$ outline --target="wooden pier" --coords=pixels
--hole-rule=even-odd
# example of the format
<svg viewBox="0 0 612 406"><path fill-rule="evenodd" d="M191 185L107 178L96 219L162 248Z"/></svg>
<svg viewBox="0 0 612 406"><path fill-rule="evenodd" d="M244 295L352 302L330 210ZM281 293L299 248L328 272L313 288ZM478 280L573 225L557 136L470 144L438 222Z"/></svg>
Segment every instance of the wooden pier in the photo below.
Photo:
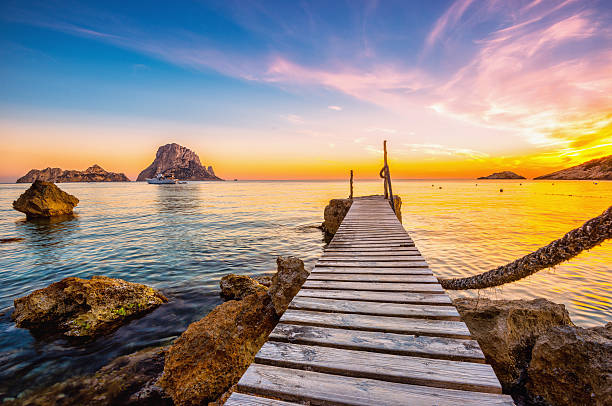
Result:
<svg viewBox="0 0 612 406"><path fill-rule="evenodd" d="M501 394L500 383L454 306L392 210L388 200L381 197L356 198L334 237L306 281L238 384L226 405L368 405L514 405L511 397Z"/></svg>

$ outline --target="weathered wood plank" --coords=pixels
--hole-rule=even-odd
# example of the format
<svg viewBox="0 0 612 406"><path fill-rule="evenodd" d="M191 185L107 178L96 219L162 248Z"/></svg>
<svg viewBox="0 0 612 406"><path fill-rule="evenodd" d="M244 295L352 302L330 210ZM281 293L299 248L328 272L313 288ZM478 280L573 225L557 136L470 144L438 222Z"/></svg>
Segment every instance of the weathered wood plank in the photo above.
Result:
<svg viewBox="0 0 612 406"><path fill-rule="evenodd" d="M409 261L425 261L424 257L420 256L419 254L411 255L381 256L380 255L376 256L348 255L337 255L329 253L325 253L321 258L320 256L320 261L354 261L358 262L365 261L388 262Z"/></svg>
<svg viewBox="0 0 612 406"><path fill-rule="evenodd" d="M364 273L352 274L326 273L311 273L307 280L345 281L358 282L383 282L406 283L438 283L437 278L432 275L401 275L393 274L395 275L383 274L362 274Z"/></svg>
<svg viewBox="0 0 612 406"><path fill-rule="evenodd" d="M393 253L414 252L420 252L416 247L391 247L387 248L383 247L355 248L338 248L328 247L324 249L324 252L341 252L345 253L358 252L365 254L376 253L380 252L384 253L388 253L395 252Z"/></svg>
<svg viewBox="0 0 612 406"><path fill-rule="evenodd" d="M432 305L453 303L447 294L431 293L403 292L375 291L370 291L327 289L310 289L304 286L296 296L340 299L351 300L358 300L397 303L432 304Z"/></svg>
<svg viewBox="0 0 612 406"><path fill-rule="evenodd" d="M375 380L367 378L357 378L263 365L255 363L250 366L238 383L238 389L243 392L248 392L277 397L286 400L304 400L321 405L344 405L367 406L375 405L386 406L439 406L460 404L464 406L473 405L512 405L512 399L508 396L495 394L428 387Z"/></svg>
<svg viewBox="0 0 612 406"><path fill-rule="evenodd" d="M328 260L320 259L315 265L330 266L357 267L383 267L394 268L417 267L428 267L427 262L423 261L400 261L394 262L372 261L350 261Z"/></svg>
<svg viewBox="0 0 612 406"><path fill-rule="evenodd" d="M424 335L455 338L470 338L470 334L465 324L459 321L406 318L386 316L375 316L358 314L338 313L331 313L288 309L279 320L286 324L300 324L327 327L334 327L352 330L375 331L394 333Z"/></svg>
<svg viewBox="0 0 612 406"><path fill-rule="evenodd" d="M460 320L460 316L454 306L441 306L389 303L318 298L312 298L300 296L295 296L288 308L299 310L307 310L327 312L334 312L403 317L412 317L451 320Z"/></svg>
<svg viewBox="0 0 612 406"><path fill-rule="evenodd" d="M371 352L278 342L266 342L255 356L255 361L263 364L289 368L294 368L354 377L370 378L384 381L453 389L476 391L502 394L501 386L491 366L486 364L433 359Z"/></svg>
<svg viewBox="0 0 612 406"><path fill-rule="evenodd" d="M438 359L443 359L484 363L485 358L477 342L473 340L391 333L348 330L326 327L289 324L279 323L269 336L270 340L303 344L378 352L392 354L416 356Z"/></svg>
<svg viewBox="0 0 612 406"><path fill-rule="evenodd" d="M360 273L369 274L382 274L405 275L433 275L431 269L423 267L405 267L401 268L367 267L348 267L336 266L332 267L321 265L317 265L310 273L337 273L356 274Z"/></svg>
<svg viewBox="0 0 612 406"><path fill-rule="evenodd" d="M298 406L301 404L297 403L287 402L273 399L250 395L235 392L231 394L231 395L224 404L224 406Z"/></svg>
<svg viewBox="0 0 612 406"><path fill-rule="evenodd" d="M371 282L356 282L334 281L307 280L303 285L303 288L314 289L335 289L375 291L394 292L408 292L431 293L444 293L444 289L439 284L429 283L393 283Z"/></svg>

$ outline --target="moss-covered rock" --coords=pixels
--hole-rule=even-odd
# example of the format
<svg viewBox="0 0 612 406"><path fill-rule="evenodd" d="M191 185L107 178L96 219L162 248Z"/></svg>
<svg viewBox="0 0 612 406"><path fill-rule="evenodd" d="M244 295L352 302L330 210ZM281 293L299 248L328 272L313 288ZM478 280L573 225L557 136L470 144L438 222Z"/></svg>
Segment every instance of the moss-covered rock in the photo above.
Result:
<svg viewBox="0 0 612 406"><path fill-rule="evenodd" d="M148 286L102 276L94 276L89 280L73 277L66 278L14 301L15 310L12 316L18 327L29 328L36 336L59 333L73 337L93 337L113 330L132 318L145 314L163 303L167 302L167 298L160 292Z"/></svg>

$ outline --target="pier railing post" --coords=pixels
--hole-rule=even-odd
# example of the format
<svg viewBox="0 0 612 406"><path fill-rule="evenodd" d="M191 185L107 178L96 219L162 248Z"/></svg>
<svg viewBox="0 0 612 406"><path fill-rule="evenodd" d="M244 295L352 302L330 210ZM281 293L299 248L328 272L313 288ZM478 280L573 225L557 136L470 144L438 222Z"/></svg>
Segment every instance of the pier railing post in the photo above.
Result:
<svg viewBox="0 0 612 406"><path fill-rule="evenodd" d="M353 200L353 171L351 168L350 173L350 194L349 199Z"/></svg>
<svg viewBox="0 0 612 406"><path fill-rule="evenodd" d="M387 152L386 139L383 143L384 161L384 165L379 174L384 180L384 195L385 199L390 199L390 204L395 214L395 208L390 175L387 158Z"/></svg>

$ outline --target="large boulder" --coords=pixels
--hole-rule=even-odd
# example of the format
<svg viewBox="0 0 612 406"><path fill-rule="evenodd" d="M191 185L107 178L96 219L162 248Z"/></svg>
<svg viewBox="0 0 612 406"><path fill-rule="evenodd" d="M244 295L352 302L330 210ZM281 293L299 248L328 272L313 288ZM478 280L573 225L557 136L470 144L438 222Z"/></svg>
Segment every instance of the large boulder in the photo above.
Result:
<svg viewBox="0 0 612 406"><path fill-rule="evenodd" d="M529 378L527 386L533 402L555 405L590 405L599 406L612 405L612 323L608 323L605 327L588 329L572 326L555 327L539 336L533 349L531 362L528 371Z"/></svg>
<svg viewBox="0 0 612 406"><path fill-rule="evenodd" d="M200 405L215 400L236 383L253 360L256 353L263 344L276 324L278 320L270 295L263 291L258 291L240 300L230 300L218 306L200 321L192 323L184 333L179 337L168 351L163 374L160 384L172 397L177 406Z"/></svg>
<svg viewBox="0 0 612 406"><path fill-rule="evenodd" d="M396 216L400 222L401 224L402 220L401 208L402 202L401 197L397 195L394 195L393 203L394 205L394 209Z"/></svg>
<svg viewBox="0 0 612 406"><path fill-rule="evenodd" d="M89 280L73 277L68 277L14 301L15 310L12 316L18 327L29 328L36 336L59 332L71 337L91 337L111 331L127 321L152 310L163 303L167 302L167 298L160 292L148 286L102 276L94 276Z"/></svg>
<svg viewBox="0 0 612 406"><path fill-rule="evenodd" d="M220 294L226 300L239 300L251 294L261 291L266 292L268 288L261 284L253 278L245 275L228 274L221 279L220 284L221 291Z"/></svg>
<svg viewBox="0 0 612 406"><path fill-rule="evenodd" d="M286 257L277 257L277 273L272 277L272 281L269 290L269 294L271 298L276 312L278 316L282 315L295 295L300 289L305 280L309 276L309 272L305 270L303 261L298 258L290 256Z"/></svg>
<svg viewBox="0 0 612 406"><path fill-rule="evenodd" d="M17 200L13 202L13 208L18 211L25 213L28 219L33 218L45 218L64 215L72 215L73 209L79 202L77 198L61 190L54 183L36 180Z"/></svg>
<svg viewBox="0 0 612 406"><path fill-rule="evenodd" d="M322 228L329 240L335 234L344 218L351 206L353 201L352 199L331 199L329 203L324 210L324 221L322 224Z"/></svg>
<svg viewBox="0 0 612 406"><path fill-rule="evenodd" d="M21 396L15 400L6 402L6 406L61 406L78 405L101 406L172 406L172 399L156 384L163 371L166 348L151 348L117 358L94 374L75 377L63 382L41 389L31 391Z"/></svg>
<svg viewBox="0 0 612 406"><path fill-rule="evenodd" d="M573 325L564 306L544 299L526 300L498 300L462 298L453 301L472 335L478 342L487 360L492 366L505 392L513 394L521 392L526 376L526 370L531 358L531 352L536 340L539 335L553 327Z"/></svg>

